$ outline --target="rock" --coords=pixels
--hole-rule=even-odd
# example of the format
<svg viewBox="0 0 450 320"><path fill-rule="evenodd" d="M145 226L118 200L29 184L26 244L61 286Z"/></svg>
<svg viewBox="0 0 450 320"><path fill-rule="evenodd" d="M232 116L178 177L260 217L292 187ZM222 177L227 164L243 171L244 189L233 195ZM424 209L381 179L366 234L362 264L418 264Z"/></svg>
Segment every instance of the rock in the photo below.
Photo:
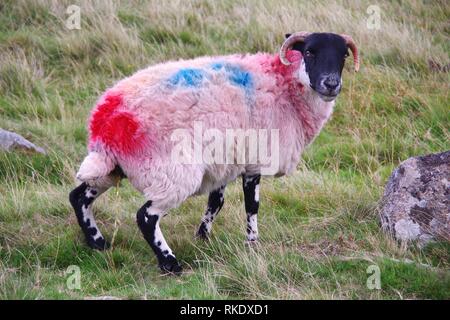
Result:
<svg viewBox="0 0 450 320"><path fill-rule="evenodd" d="M450 242L450 150L442 153L410 158L400 164L394 171L388 181L380 206L380 212L382 227L400 241L417 241L420 247L434 240L440 241L445 240Z"/></svg>
<svg viewBox="0 0 450 320"><path fill-rule="evenodd" d="M5 151L10 151L16 148L26 149L40 153L45 154L45 150L35 145L20 135L13 132L5 131L7 130L0 129L0 149L7 150Z"/></svg>

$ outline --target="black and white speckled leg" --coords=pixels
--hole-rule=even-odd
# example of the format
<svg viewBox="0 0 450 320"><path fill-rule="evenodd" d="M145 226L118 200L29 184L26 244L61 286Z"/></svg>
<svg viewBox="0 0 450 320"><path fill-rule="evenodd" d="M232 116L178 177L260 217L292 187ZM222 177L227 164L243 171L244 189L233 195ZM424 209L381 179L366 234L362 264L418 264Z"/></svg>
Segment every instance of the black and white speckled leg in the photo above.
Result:
<svg viewBox="0 0 450 320"><path fill-rule="evenodd" d="M160 269L165 273L181 274L182 268L176 259L175 256L165 240L161 231L159 224L160 219L164 214L164 212L152 206L152 201L147 201L144 206L139 209L136 217L138 225L144 237L154 252L157 257Z"/></svg>
<svg viewBox="0 0 450 320"><path fill-rule="evenodd" d="M69 197L71 205L73 206L79 224L85 236L88 246L94 249L101 250L109 249L109 245L98 228L92 212L92 204L97 197L102 193L108 189L106 188L98 188L89 186L87 183L82 183L70 193Z"/></svg>
<svg viewBox="0 0 450 320"><path fill-rule="evenodd" d="M243 187L244 193L245 207L247 215L247 240L250 242L254 242L258 240L258 236L257 215L259 207L259 188L260 180L261 176L259 174L253 175L249 175L243 174Z"/></svg>
<svg viewBox="0 0 450 320"><path fill-rule="evenodd" d="M211 231L213 221L221 209L224 203L224 193L226 185L225 185L211 192L209 195L207 208L205 212L200 225L196 234L198 238L207 239Z"/></svg>

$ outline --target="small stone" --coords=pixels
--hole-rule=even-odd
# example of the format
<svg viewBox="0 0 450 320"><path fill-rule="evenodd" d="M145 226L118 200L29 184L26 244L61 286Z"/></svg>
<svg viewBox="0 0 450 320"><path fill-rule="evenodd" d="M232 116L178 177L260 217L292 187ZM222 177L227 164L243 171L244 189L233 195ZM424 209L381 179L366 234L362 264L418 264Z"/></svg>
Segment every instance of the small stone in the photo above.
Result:
<svg viewBox="0 0 450 320"><path fill-rule="evenodd" d="M45 154L45 150L35 145L20 135L16 133L0 129L0 148L7 151L11 151L16 148L24 149L33 151L39 153Z"/></svg>

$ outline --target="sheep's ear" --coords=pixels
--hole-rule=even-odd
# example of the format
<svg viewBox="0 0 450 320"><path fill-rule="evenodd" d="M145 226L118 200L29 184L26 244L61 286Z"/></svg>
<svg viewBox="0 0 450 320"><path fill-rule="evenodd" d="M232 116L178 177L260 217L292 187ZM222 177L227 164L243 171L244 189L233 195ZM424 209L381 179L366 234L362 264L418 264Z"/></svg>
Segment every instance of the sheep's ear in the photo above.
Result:
<svg viewBox="0 0 450 320"><path fill-rule="evenodd" d="M292 50L294 50L299 51L303 53L304 49L304 43L302 42L297 42L299 43L295 43L292 48Z"/></svg>
<svg viewBox="0 0 450 320"><path fill-rule="evenodd" d="M303 53L304 43L302 42L300 43L295 43L291 49L294 50L295 50L299 51ZM291 33L286 33L285 35L285 39L289 38L291 35Z"/></svg>

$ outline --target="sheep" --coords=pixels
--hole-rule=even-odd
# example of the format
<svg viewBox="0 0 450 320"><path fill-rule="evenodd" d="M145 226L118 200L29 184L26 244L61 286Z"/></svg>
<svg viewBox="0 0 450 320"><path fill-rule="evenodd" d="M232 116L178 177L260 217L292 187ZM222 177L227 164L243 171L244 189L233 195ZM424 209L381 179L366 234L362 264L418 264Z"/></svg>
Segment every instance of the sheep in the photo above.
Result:
<svg viewBox="0 0 450 320"><path fill-rule="evenodd" d="M247 221L247 242L252 243L258 240L257 216L259 204L259 184L264 165L260 162L207 163L203 162L186 163L174 160L173 154L176 144L173 138L174 132L181 129L191 138L195 135L195 123L200 123L206 128L222 133L229 129L247 130L252 129L276 130L278 136L270 143L278 145L278 165L271 175L280 176L291 173L299 162L302 151L318 134L332 113L334 102L341 89L341 75L348 49L352 51L356 72L359 67L358 49L350 36L327 33L311 33L302 31L287 35L279 54L262 53L200 58L167 62L148 67L121 81L105 92L94 108L90 117L88 153L80 167L76 178L82 183L70 193L70 201L74 209L80 226L90 247L99 250L107 249L109 245L98 228L92 212L92 204L101 194L124 178L128 178L131 184L142 193L147 201L138 211L136 216L137 224L156 256L161 270L166 273L180 274L182 268L163 236L159 224L161 218L169 209L177 207L190 196L209 193L207 208L196 233L199 238L208 239L213 221L224 204L224 192L227 184L242 175ZM207 145L204 141L199 142L195 140L194 144Z"/></svg>

